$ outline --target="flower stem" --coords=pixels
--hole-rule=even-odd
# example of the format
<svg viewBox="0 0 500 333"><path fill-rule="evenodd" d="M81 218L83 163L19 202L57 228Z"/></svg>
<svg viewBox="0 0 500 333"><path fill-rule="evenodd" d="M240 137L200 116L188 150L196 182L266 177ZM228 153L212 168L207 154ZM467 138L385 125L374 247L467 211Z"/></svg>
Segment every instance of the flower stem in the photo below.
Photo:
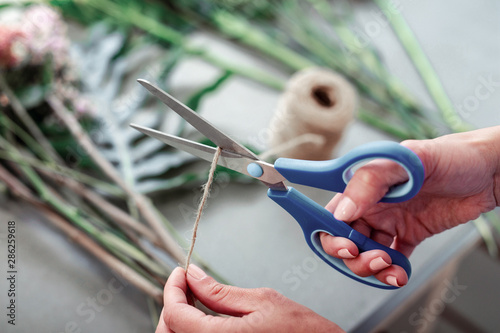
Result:
<svg viewBox="0 0 500 333"><path fill-rule="evenodd" d="M73 241L81 246L99 260L121 276L125 280L152 297L157 303L162 304L162 290L157 286L153 284L144 277L125 264L109 253L97 243L84 233L73 226L49 208L46 204L41 202L33 196L29 189L0 165L0 179L6 184L12 193L33 205L48 218L50 222L69 237Z"/></svg>
<svg viewBox="0 0 500 333"><path fill-rule="evenodd" d="M10 105L16 114L23 123L29 130L33 136L40 144L45 150L55 161L62 162L60 157L54 149L50 143L45 137L37 125L30 116L28 112L24 107L20 101L11 89L4 77L4 74L0 70L0 88L8 98Z"/></svg>
<svg viewBox="0 0 500 333"><path fill-rule="evenodd" d="M394 126L389 123L384 119L369 112L361 108L358 111L358 118L367 124L376 127L390 135L391 135L401 140L411 139L413 137L407 133L396 126Z"/></svg>
<svg viewBox="0 0 500 333"><path fill-rule="evenodd" d="M20 169L24 174L36 190L42 199L53 207L63 215L96 239L100 240L105 245L116 249L143 264L156 273L166 275L167 273L157 264L148 258L136 248L122 239L111 233L100 230L85 220L78 209L67 202L57 197L52 189L48 187L32 168L26 165L18 164ZM0 146L7 148L7 143L4 139L0 137ZM20 161L24 158L19 154L15 154L16 161Z"/></svg>
<svg viewBox="0 0 500 333"><path fill-rule="evenodd" d="M427 88L428 91L439 109L444 120L451 129L455 132L460 132L470 130L471 126L463 121L459 116L456 111L440 80L433 67L418 41L415 35L403 17L399 12L389 11L387 2L382 0L374 0L377 5L382 11L391 13L390 15L386 15L386 17L396 35L409 56Z"/></svg>
<svg viewBox="0 0 500 333"><path fill-rule="evenodd" d="M284 81L276 78L276 77L255 68L246 68L240 65L230 64L198 47L189 46L184 35L150 17L139 12L134 8L123 6L107 0L76 0L75 3L84 4L88 5L96 9L120 22L134 26L155 37L165 42L180 46L185 52L198 57L220 68L225 71L231 72L258 82L275 89L280 90L284 87ZM53 1L53 3L62 2L59 0Z"/></svg>
<svg viewBox="0 0 500 333"><path fill-rule="evenodd" d="M93 177L80 172L74 169L66 167L53 161L50 155L47 154L41 145L19 126L8 118L0 114L0 124L7 128L17 135L27 146L31 151L36 152L39 157L45 159L46 162L28 156L24 156L22 161L18 161L19 164L26 164L36 168L44 170L51 173L64 175L71 178L105 192L109 195L119 198L124 196L124 192L118 187ZM8 160L15 161L15 159L9 151L0 151L0 158Z"/></svg>
<svg viewBox="0 0 500 333"><path fill-rule="evenodd" d="M102 156L89 137L78 122L65 107L61 101L56 97L52 95L47 98L47 103L51 106L54 112L64 123L75 138L85 150L88 154L107 176L126 192L130 199L132 198L145 219L157 234L161 240L163 248L177 261L182 263L184 260L184 252L179 247L173 237L165 229L163 223L157 213L153 208L149 199L133 190L125 183L112 164Z"/></svg>

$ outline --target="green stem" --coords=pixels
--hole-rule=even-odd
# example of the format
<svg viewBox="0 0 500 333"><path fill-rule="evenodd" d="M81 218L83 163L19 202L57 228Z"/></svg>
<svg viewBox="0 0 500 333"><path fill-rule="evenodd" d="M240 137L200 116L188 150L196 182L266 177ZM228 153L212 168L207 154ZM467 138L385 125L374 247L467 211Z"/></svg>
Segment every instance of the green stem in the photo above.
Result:
<svg viewBox="0 0 500 333"><path fill-rule="evenodd" d="M144 278L149 282L154 285L157 286L159 285L158 281L154 278L142 267L136 262L114 249L109 249L109 252L115 256L121 261L132 269L138 274Z"/></svg>
<svg viewBox="0 0 500 333"><path fill-rule="evenodd" d="M84 219L77 208L57 198L49 188L31 167L22 163L23 156L11 150L12 153L21 170L39 194L41 199L49 204L53 207L60 213L78 226L88 234L101 242L104 246L118 250L143 264L156 273L165 275L166 273L161 267L152 261L136 248L131 245L122 239L113 234L98 229ZM4 139L0 137L0 144L4 149L8 149L8 144Z"/></svg>
<svg viewBox="0 0 500 333"><path fill-rule="evenodd" d="M105 0L77 0L76 3L85 4L90 6L104 13L120 22L132 25L161 40L179 46L187 53L197 56L206 61L226 71L232 72L278 90L283 88L284 82L269 74L254 68L246 68L240 65L230 64L226 61L221 60L220 57L212 55L201 48L190 46L185 42L186 38L182 34L139 12L134 8L119 5L113 2ZM52 3L60 2L60 0L56 0Z"/></svg>
<svg viewBox="0 0 500 333"><path fill-rule="evenodd" d="M392 125L380 116L373 115L373 114L361 108L358 111L358 118L362 121L369 125L373 126L401 140L411 139L413 137L406 132L402 131L399 127Z"/></svg>
<svg viewBox="0 0 500 333"><path fill-rule="evenodd" d="M45 170L52 173L59 174L69 177L100 190L108 194L118 198L123 198L125 193L119 188L110 184L103 182L98 179L92 177L62 166L53 164L45 163L37 159L25 156L20 160L10 151L0 151L0 159L9 160L14 162L20 165L29 166L39 169Z"/></svg>
<svg viewBox="0 0 500 333"><path fill-rule="evenodd" d="M491 257L496 258L498 255L498 248L497 246L491 230L488 224L483 216L480 216L480 217L473 221L479 233L480 234Z"/></svg>
<svg viewBox="0 0 500 333"><path fill-rule="evenodd" d="M275 40L269 37L265 34L252 27L247 21L242 18L238 18L232 14L221 9L213 14L212 19L219 30L226 35L236 39L247 45L268 55L284 64L294 70L300 70L309 67L315 66L315 63L286 47L281 45Z"/></svg>
<svg viewBox="0 0 500 333"><path fill-rule="evenodd" d="M423 50L411 28L401 14L387 8L388 2L381 0L374 0L378 7L386 13L391 13L385 16L391 25L393 30L412 61L427 88L428 91L439 109L444 120L451 129L456 132L460 132L470 130L471 126L463 121L456 112L453 105L431 63Z"/></svg>
<svg viewBox="0 0 500 333"><path fill-rule="evenodd" d="M43 146L28 133L23 129L15 122L8 118L7 116L0 114L0 123L5 129L10 131L17 135L32 151L42 159L46 161L54 161L51 155L47 153Z"/></svg>
<svg viewBox="0 0 500 333"><path fill-rule="evenodd" d="M115 197L120 198L124 198L124 192L118 187L98 179L75 170L56 163L52 160L50 155L46 153L37 141L33 139L30 135L14 122L7 118L0 115L0 124L2 124L17 135L33 152L37 153L38 156L47 160L46 162L27 156L23 156L23 160L18 162L18 164L24 164L53 173L60 174L70 177L80 182L93 187ZM17 161L10 151L0 151L0 158L13 161ZM6 144L10 145L8 142Z"/></svg>
<svg viewBox="0 0 500 333"><path fill-rule="evenodd" d="M427 137L422 123L411 116L415 113L421 115L415 103L404 91L403 87L395 81L394 77L389 74L377 56L369 46L359 47L355 45L356 37L349 28L343 17L334 17L330 5L326 1L308 0L315 9L333 28L344 46L342 55L337 55L337 46L333 46L329 40L321 39L322 34L315 31L313 27L308 27L307 20L300 24L295 23L300 19L301 13L297 13L297 5L292 5L293 17L289 18L290 23L288 28L295 40L311 53L318 57L326 64L350 79L364 95L371 99L389 112L397 115L402 120L402 124L406 127L410 137L417 139L422 139Z"/></svg>
<svg viewBox="0 0 500 333"><path fill-rule="evenodd" d="M147 297L147 303L149 311L150 317L151 322L153 327L157 327L159 321L160 315L159 311L158 306L155 302L155 300L151 297Z"/></svg>
<svg viewBox="0 0 500 333"><path fill-rule="evenodd" d="M163 277L167 276L169 272L167 271L161 266L153 261L143 252L136 247L111 233L103 232L97 230L94 236L109 248L112 248L118 251L142 264L149 269L154 273Z"/></svg>
<svg viewBox="0 0 500 333"><path fill-rule="evenodd" d="M402 102L407 107L417 109L417 105L411 96L405 90L401 83L392 76L382 64L378 56L370 46L358 46L354 44L358 38L349 27L344 17L339 16L335 17L332 12L332 8L331 4L324 0L308 0L320 15L329 22L342 42L350 53L357 56L361 62L369 71L375 75L387 85L388 92L392 94L397 100Z"/></svg>
<svg viewBox="0 0 500 333"><path fill-rule="evenodd" d="M489 222L490 222L497 232L500 234L500 217L497 212L493 211L491 211L484 214Z"/></svg>
<svg viewBox="0 0 500 333"><path fill-rule="evenodd" d="M23 123L31 132L33 136L40 144L45 149L47 154L50 155L53 160L60 162L62 162L60 157L54 149L50 143L45 137L37 125L33 120L25 108L15 94L11 89L8 83L4 78L4 74L0 70L0 88L5 94L9 100L11 106L15 113Z"/></svg>

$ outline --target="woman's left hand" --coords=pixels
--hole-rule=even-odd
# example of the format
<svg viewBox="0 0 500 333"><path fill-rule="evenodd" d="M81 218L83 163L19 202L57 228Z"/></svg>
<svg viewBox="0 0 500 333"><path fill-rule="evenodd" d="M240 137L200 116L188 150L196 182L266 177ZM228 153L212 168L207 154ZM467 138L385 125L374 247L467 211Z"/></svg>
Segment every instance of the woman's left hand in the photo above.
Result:
<svg viewBox="0 0 500 333"><path fill-rule="evenodd" d="M344 332L341 328L307 308L285 297L274 290L268 288L246 289L221 284L205 274L201 269L194 265L190 265L187 275L180 266L172 272L165 286L164 293L164 306L156 333L241 332L284 332L288 333L299 332ZM225 316L216 316L208 315L193 306L191 294L208 308Z"/></svg>

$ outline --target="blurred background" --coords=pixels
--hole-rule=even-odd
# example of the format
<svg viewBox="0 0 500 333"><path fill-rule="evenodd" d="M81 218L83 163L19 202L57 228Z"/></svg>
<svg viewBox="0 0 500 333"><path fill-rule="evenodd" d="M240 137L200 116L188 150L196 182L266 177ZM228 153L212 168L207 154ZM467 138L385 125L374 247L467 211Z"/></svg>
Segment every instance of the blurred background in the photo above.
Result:
<svg viewBox="0 0 500 333"><path fill-rule="evenodd" d="M471 1L269 1L221 0L207 1L69 0L63 1L0 1L0 268L4 277L0 278L1 332L154 332L161 308L162 287L172 269L185 260L202 185L206 181L209 164L145 136L129 127L132 122L212 145L135 82L139 77L154 82L249 148L272 162L276 157L317 150L330 159L362 144L377 140L423 139L500 124L500 20L500 4L494 0ZM410 258L414 272L408 285L397 291L376 290L343 277L313 256L293 218L267 198L265 186L220 167L200 225L193 260L223 282L243 287L271 287L331 320L350 332L496 332L499 322L496 311L500 305L498 247L500 220L496 211L474 221L426 240ZM326 129L317 127L307 132L308 122L325 108L330 111ZM300 187L302 192L324 205L334 194ZM279 116L305 111L304 118ZM15 240L15 250L8 246L8 240ZM15 312L6 308L14 301Z"/></svg>

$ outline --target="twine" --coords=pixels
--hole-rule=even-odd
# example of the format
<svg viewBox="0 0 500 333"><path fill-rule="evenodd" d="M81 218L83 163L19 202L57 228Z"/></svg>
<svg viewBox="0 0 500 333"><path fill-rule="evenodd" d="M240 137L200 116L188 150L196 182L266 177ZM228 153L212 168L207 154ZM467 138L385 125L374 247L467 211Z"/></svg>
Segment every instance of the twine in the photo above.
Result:
<svg viewBox="0 0 500 333"><path fill-rule="evenodd" d="M355 90L348 81L338 74L327 69L317 68L309 68L299 72L290 79L284 93L280 99L277 110L271 122L271 131L270 150L263 154L262 159L273 153L283 157L313 160L331 159L332 152L348 124L352 121L357 102ZM185 262L185 270L187 274L197 235L197 231L205 203L208 199L216 168L222 149L218 147L211 165L207 182L203 187L203 194L197 212L192 235L191 244Z"/></svg>
<svg viewBox="0 0 500 333"><path fill-rule="evenodd" d="M351 84L340 75L328 69L320 68L308 68L293 75L288 82L284 92L278 102L277 110L270 124L270 149L274 151L289 144L288 149L283 150L276 156L310 160L323 160L330 159L336 146L340 140L345 129L353 119L355 110L357 106L357 99L355 90ZM294 146L290 143L307 134L314 134L324 140L312 140Z"/></svg>
<svg viewBox="0 0 500 333"><path fill-rule="evenodd" d="M216 168L218 161L222 151L222 148L218 147L213 159L209 172L209 176L207 182L203 186L203 194L200 202L198 207L197 214L193 229L191 244L186 258L185 269L186 275L188 270L188 269L196 240L197 235L197 231L203 210L205 204L209 196L210 192L210 188L213 182Z"/></svg>

